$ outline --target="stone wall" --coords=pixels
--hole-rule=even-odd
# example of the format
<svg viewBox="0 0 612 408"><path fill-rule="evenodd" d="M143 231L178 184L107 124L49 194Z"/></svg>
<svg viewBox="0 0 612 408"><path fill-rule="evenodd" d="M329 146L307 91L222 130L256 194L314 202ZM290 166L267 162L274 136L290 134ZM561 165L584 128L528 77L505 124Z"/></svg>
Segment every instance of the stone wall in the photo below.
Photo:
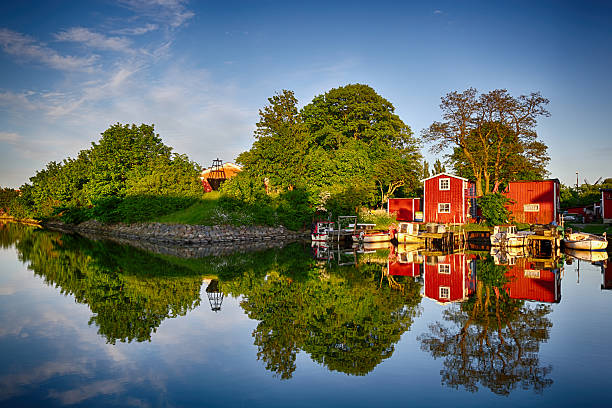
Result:
<svg viewBox="0 0 612 408"><path fill-rule="evenodd" d="M213 226L149 223L125 224L120 223L114 224L104 224L94 220L89 220L80 224L75 225L54 221L43 223L45 227L66 232L73 232L98 235L129 240L143 240L154 243L185 244L191 245L208 244L238 243L274 241L287 242L309 237L307 233L287 230L285 227L247 226L236 227L232 226Z"/></svg>

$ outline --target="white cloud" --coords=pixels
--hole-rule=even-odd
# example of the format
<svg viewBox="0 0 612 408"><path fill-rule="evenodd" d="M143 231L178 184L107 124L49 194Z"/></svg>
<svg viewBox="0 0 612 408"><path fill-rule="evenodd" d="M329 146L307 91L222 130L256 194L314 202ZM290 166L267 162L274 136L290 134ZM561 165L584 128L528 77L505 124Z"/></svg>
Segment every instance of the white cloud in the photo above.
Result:
<svg viewBox="0 0 612 408"><path fill-rule="evenodd" d="M433 14L437 14L436 15L442 14L442 11L438 9L434 10Z"/></svg>
<svg viewBox="0 0 612 408"><path fill-rule="evenodd" d="M8 132L1 132L0 130L0 142L5 142L12 143L10 144L16 143L20 140L20 136L16 133Z"/></svg>
<svg viewBox="0 0 612 408"><path fill-rule="evenodd" d="M133 51L130 47L130 41L121 37L109 37L99 33L94 32L84 27L75 27L68 30L56 34L55 38L60 41L74 42L81 43L89 47L96 49L131 53Z"/></svg>
<svg viewBox="0 0 612 408"><path fill-rule="evenodd" d="M142 35L147 33L153 31L157 30L160 27L156 24L153 24L149 23L142 27L129 28L125 28L116 30L113 31L114 34L127 35Z"/></svg>
<svg viewBox="0 0 612 408"><path fill-rule="evenodd" d="M173 28L178 28L192 18L195 14L185 6L186 1L182 0L120 0L119 3L128 8L136 12L160 22L168 23Z"/></svg>
<svg viewBox="0 0 612 408"><path fill-rule="evenodd" d="M30 37L23 34L6 29L0 29L0 47L8 54L27 60L37 61L55 69L70 71L80 71L89 72L93 71L93 65L96 60L96 56L83 57L79 57L67 55L61 55L56 51Z"/></svg>

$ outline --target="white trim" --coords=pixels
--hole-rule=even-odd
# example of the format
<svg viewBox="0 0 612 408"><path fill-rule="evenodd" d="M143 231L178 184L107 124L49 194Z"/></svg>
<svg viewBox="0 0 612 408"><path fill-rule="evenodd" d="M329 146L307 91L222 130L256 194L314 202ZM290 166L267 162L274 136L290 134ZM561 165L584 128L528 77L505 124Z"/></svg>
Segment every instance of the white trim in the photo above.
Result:
<svg viewBox="0 0 612 408"><path fill-rule="evenodd" d="M419 180L422 182L424 182L433 178L441 176L445 176L463 180L464 181L468 181L468 179L457 176L447 173L441 173L434 175L424 179Z"/></svg>
<svg viewBox="0 0 612 408"><path fill-rule="evenodd" d="M423 194L423 221L421 222L428 222L426 216L426 202L427 204L426 197L426 183L423 183L423 189L424 187ZM603 203L603 191L602 193L602 205ZM603 209L603 206L602 207Z"/></svg>
<svg viewBox="0 0 612 408"><path fill-rule="evenodd" d="M468 183L464 181L462 184L462 223L464 224L466 223L465 210L465 191L467 187Z"/></svg>
<svg viewBox="0 0 612 408"><path fill-rule="evenodd" d="M557 183L554 183L553 181L553 191L554 195L553 199L554 205L554 217L553 221L555 222L559 221L557 219L557 202L558 204L557 195Z"/></svg>

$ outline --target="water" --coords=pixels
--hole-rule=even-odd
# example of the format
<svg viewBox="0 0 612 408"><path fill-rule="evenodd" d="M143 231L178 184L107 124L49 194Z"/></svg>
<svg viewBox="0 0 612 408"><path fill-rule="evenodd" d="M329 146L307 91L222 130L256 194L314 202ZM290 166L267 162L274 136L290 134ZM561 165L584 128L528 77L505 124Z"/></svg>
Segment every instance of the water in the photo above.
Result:
<svg viewBox="0 0 612 408"><path fill-rule="evenodd" d="M608 401L612 302L611 273L603 274L609 262L592 263L569 257L542 259L525 258L520 254L489 254L485 252L427 256L404 247L362 253L315 250L298 243L285 248L212 257L181 258L176 248L147 248L154 253L124 245L49 232L15 224L0 225L0 406L280 406L439 406L446 403L461 406L603 406Z"/></svg>

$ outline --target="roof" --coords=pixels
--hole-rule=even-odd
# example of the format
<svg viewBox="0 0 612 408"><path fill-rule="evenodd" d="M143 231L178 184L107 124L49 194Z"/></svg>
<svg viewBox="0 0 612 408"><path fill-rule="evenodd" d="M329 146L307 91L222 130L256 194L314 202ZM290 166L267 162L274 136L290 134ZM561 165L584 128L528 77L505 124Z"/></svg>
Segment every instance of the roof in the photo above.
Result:
<svg viewBox="0 0 612 408"><path fill-rule="evenodd" d="M535 180L519 180L507 182L510 184L511 183L527 183L544 182L553 181L559 183L560 183L559 179L553 178L554 179Z"/></svg>
<svg viewBox="0 0 612 408"><path fill-rule="evenodd" d="M227 178L230 178L242 171L242 167L236 164L230 162L226 162L222 166ZM203 169L201 173L201 178L205 178L206 175L213 171L213 167L208 167L210 168Z"/></svg>
<svg viewBox="0 0 612 408"><path fill-rule="evenodd" d="M442 175L454 178L463 180L464 181L468 181L468 179L454 175L448 173L442 172L444 173L439 173L437 174L424 179L419 180L422 182L423 182L436 177L442 176Z"/></svg>

